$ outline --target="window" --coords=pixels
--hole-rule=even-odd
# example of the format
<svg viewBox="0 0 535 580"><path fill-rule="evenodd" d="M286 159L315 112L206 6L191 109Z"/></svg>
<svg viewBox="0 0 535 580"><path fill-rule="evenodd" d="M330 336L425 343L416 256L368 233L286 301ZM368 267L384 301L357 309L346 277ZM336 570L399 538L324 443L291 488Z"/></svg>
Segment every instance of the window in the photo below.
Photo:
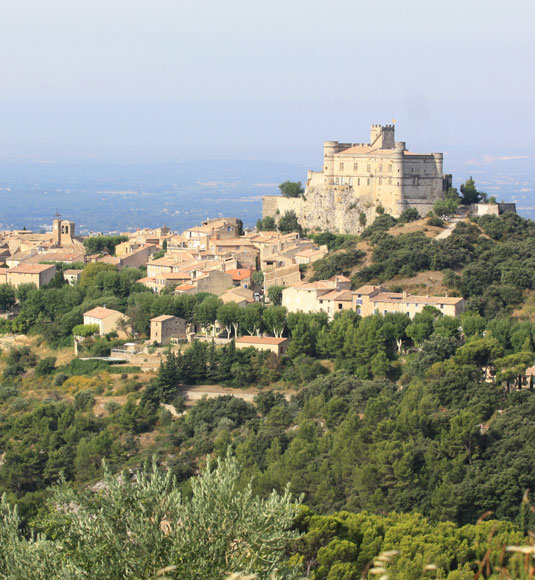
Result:
<svg viewBox="0 0 535 580"><path fill-rule="evenodd" d="M392 173L392 165L389 165L388 168L388 172L391 173Z"/></svg>
<svg viewBox="0 0 535 580"><path fill-rule="evenodd" d="M344 163L340 163L340 170L344 170Z"/></svg>
<svg viewBox="0 0 535 580"><path fill-rule="evenodd" d="M370 178L367 178L367 184L369 187L370 183Z"/></svg>
<svg viewBox="0 0 535 580"><path fill-rule="evenodd" d="M382 184L382 178L379 178L379 186L383 185Z"/></svg>
<svg viewBox="0 0 535 580"><path fill-rule="evenodd" d="M382 173L383 171L383 166L381 163L379 166L379 173Z"/></svg>
<svg viewBox="0 0 535 580"><path fill-rule="evenodd" d="M360 187L360 178L358 178L358 184Z"/></svg>
<svg viewBox="0 0 535 580"><path fill-rule="evenodd" d="M341 310L343 306L342 304L338 304L338 309Z"/></svg>
<svg viewBox="0 0 535 580"><path fill-rule="evenodd" d="M367 166L367 172L370 173L371 171L371 166L369 163Z"/></svg>
<svg viewBox="0 0 535 580"><path fill-rule="evenodd" d="M354 163L353 168L354 171L358 171L358 163Z"/></svg>
<svg viewBox="0 0 535 580"><path fill-rule="evenodd" d="M351 176L349 179L349 185L352 186L353 184L353 179Z"/></svg>
<svg viewBox="0 0 535 580"><path fill-rule="evenodd" d="M388 184L391 185L392 185L392 179L390 176L388 179Z"/></svg>

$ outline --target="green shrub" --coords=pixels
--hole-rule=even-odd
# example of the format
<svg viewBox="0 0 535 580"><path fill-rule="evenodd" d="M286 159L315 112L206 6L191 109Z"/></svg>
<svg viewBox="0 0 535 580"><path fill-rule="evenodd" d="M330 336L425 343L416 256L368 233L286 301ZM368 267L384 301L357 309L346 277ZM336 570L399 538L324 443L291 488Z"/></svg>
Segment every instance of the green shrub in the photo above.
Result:
<svg viewBox="0 0 535 580"><path fill-rule="evenodd" d="M38 362L35 368L35 374L38 376L43 376L48 375L53 373L55 369L56 359L55 357L45 357Z"/></svg>

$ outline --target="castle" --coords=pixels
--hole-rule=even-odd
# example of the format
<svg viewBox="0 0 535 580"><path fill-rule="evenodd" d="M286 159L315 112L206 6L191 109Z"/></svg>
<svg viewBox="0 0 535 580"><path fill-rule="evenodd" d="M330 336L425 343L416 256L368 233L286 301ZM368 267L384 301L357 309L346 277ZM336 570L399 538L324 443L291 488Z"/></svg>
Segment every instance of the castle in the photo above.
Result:
<svg viewBox="0 0 535 580"><path fill-rule="evenodd" d="M370 143L340 143L336 141L324 141L324 164L322 172L309 171L304 196L297 198L287 198L280 196L264 196L263 201L263 217L271 216L278 220L288 211L295 211L301 225L310 229L328 230L339 233L359 233L366 225L372 223L377 214L376 209L380 207L393 216L398 216L407 208L416 208L422 216L430 211L435 201L442 198L444 192L451 184L451 176L443 174L443 153L416 154L407 150L405 142L395 142L395 125L371 125Z"/></svg>

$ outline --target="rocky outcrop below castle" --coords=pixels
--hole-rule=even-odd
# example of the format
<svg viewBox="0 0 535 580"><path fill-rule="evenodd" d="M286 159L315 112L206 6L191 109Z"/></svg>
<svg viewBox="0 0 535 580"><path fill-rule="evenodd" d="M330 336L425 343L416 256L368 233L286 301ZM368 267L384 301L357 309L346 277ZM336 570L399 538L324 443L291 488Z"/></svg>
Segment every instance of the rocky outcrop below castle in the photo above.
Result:
<svg viewBox="0 0 535 580"><path fill-rule="evenodd" d="M377 204L371 196L355 195L352 187L344 185L332 186L313 185L309 183L303 197L297 198L288 198L281 196L264 196L263 201L263 217L273 217L276 222L287 212L294 211L301 226L309 230L327 231L344 234L358 234L377 217L377 209L381 203ZM415 207L423 217L432 209L433 201L421 200L408 200L401 205L396 212L388 212L398 216L406 207Z"/></svg>

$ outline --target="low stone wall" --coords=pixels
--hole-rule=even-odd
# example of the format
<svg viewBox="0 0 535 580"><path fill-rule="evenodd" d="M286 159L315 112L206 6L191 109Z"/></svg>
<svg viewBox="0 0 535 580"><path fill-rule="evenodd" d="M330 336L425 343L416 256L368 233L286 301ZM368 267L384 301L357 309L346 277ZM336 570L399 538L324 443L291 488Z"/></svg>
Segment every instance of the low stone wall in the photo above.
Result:
<svg viewBox="0 0 535 580"><path fill-rule="evenodd" d="M298 217L302 210L303 204L303 198L288 198L281 196L263 196L263 202L262 217L273 217L276 222L288 211L294 211Z"/></svg>

